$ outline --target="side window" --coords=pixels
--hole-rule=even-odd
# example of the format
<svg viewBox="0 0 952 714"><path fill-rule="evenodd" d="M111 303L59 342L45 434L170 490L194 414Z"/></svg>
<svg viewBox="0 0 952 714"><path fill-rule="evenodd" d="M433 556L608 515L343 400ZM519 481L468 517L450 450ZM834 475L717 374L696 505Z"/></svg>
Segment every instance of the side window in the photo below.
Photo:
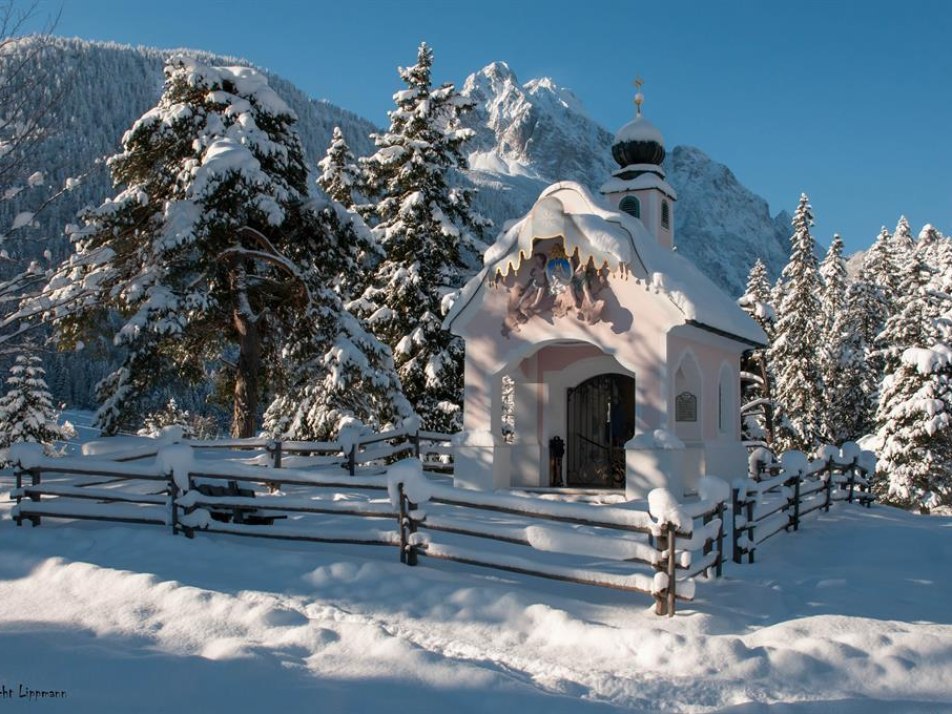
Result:
<svg viewBox="0 0 952 714"><path fill-rule="evenodd" d="M736 408L733 403L732 374L726 366L721 369L718 387L718 431L722 434L729 434L739 420Z"/></svg>
<svg viewBox="0 0 952 714"><path fill-rule="evenodd" d="M622 199L619 204L619 209L624 212L636 218L640 218L640 202L637 197L628 195Z"/></svg>

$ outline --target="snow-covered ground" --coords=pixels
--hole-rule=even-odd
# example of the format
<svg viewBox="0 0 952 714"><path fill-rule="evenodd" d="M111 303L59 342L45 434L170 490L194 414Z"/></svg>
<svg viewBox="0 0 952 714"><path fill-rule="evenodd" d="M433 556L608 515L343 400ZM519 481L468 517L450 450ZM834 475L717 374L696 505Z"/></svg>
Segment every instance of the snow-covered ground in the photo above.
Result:
<svg viewBox="0 0 952 714"><path fill-rule="evenodd" d="M156 527L46 521L40 528L16 527L9 517L9 475L0 475L0 672L1 708L30 708L20 689L63 691L67 699L32 703L48 712L366 712L389 711L440 712L722 711L733 712L952 712L952 518L925 518L878 505L869 510L845 504L805 521L800 533L779 535L758 549L756 565L727 565L723 580L698 585L698 600L681 605L676 618L657 618L647 596L554 582L424 559L416 569L401 565L393 548L288 543L203 534L191 541Z"/></svg>

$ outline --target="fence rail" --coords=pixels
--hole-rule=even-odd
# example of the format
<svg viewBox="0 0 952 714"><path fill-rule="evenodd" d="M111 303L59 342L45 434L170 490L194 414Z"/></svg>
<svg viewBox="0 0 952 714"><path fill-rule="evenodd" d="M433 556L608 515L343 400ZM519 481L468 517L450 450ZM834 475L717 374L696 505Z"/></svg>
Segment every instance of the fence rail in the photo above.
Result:
<svg viewBox="0 0 952 714"><path fill-rule="evenodd" d="M427 479L417 458L397 463L388 476L366 474L353 476L295 468L278 468L222 461L204 463L194 458L195 449L184 443L163 448L152 462L122 462L90 457L45 457L39 450L18 449L14 516L19 526L26 520L38 527L44 518L85 519L162 526L190 538L209 533L299 541L398 547L401 561L414 566L420 556L570 582L644 593L654 597L656 613L674 615L677 600L693 600L696 576L721 572L725 499L705 501L661 516L629 507L546 501L530 497L463 491ZM527 553L519 556L484 547L492 540ZM367 496L363 501L333 500L342 489ZM517 523L486 522L486 516L517 516ZM543 563L542 552L557 553L559 562Z"/></svg>
<svg viewBox="0 0 952 714"><path fill-rule="evenodd" d="M735 485L732 491L732 561L741 564L745 555L748 563L754 563L757 546L780 532L797 531L804 516L819 510L828 511L835 501L856 502L869 507L875 498L870 489L870 469L862 463L859 455L828 453L813 461L809 461L799 452L788 452L778 461L765 449L759 449L752 454L750 479Z"/></svg>

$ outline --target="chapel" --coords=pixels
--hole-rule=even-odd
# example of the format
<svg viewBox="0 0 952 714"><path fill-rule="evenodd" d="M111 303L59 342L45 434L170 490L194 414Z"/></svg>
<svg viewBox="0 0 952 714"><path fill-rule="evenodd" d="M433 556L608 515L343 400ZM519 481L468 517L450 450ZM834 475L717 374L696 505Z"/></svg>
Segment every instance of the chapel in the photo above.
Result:
<svg viewBox="0 0 952 714"><path fill-rule="evenodd" d="M596 193L574 182L560 182L546 188L526 215L508 225L484 256L484 269L467 284L445 320L445 327L465 341L464 425L455 445L455 485L483 490L539 487L624 489L628 498L643 498L653 488L666 487L679 497L693 496L703 473L731 480L746 473L746 453L740 435L740 365L743 352L766 343L764 332L727 294L676 251L674 216L677 193L665 180L663 134L642 115L643 94L636 93L636 118L617 131L611 150L618 167Z"/></svg>

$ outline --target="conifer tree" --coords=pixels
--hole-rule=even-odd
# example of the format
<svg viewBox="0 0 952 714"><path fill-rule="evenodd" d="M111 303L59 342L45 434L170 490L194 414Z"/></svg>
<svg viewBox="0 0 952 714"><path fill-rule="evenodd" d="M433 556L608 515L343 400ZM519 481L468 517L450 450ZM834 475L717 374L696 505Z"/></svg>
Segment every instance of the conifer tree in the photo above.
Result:
<svg viewBox="0 0 952 714"><path fill-rule="evenodd" d="M340 128L336 125L333 130L333 135L325 156L318 164L321 171L318 182L322 189L334 200L348 210L353 210L359 200L354 197L361 193L361 172Z"/></svg>
<svg viewBox="0 0 952 714"><path fill-rule="evenodd" d="M54 441L68 439L69 430L57 424L57 416L46 381L41 359L35 355L20 354L11 368L6 382L8 391L0 399L0 448L5 449L16 443L27 442L43 444L48 454Z"/></svg>
<svg viewBox="0 0 952 714"><path fill-rule="evenodd" d="M885 502L907 508L918 507L927 509L952 503L952 396L950 389L952 351L942 342L929 348L913 347L902 352L897 369L884 379L877 417L880 443L874 492Z"/></svg>
<svg viewBox="0 0 952 714"><path fill-rule="evenodd" d="M233 436L253 436L260 413L259 400L267 387L288 384L277 377L295 371L299 366L282 359L282 348L290 338L307 342L313 350L333 350L337 323L349 323L334 288L341 274L355 271L355 218L336 203L312 191L300 141L293 128L294 114L256 70L238 67L212 67L180 55L167 64L165 90L156 107L143 115L123 137L123 152L109 160L115 182L123 188L116 197L82 214L83 226L72 234L76 252L51 283L51 319L60 321L61 341L68 346L107 324L106 311L119 313L122 322L114 341L127 352L123 365L100 384L99 424L108 434L134 421L137 404L159 385L205 380L208 365L218 366L218 375L233 391ZM319 324L301 319L317 312L325 317Z"/></svg>
<svg viewBox="0 0 952 714"><path fill-rule="evenodd" d="M403 395L390 348L373 336L345 307L343 301L362 280L362 263L373 243L373 238L361 219L329 197L319 196L312 204L309 217L315 224L289 252L290 259L307 267L301 272L310 297L306 308L290 315L282 353L283 371L276 378L280 385L264 416L264 429L275 438L302 440L333 440L347 421L356 419L373 428L398 425L413 415L413 410Z"/></svg>
<svg viewBox="0 0 952 714"><path fill-rule="evenodd" d="M741 410L744 439L771 441L773 432L773 407L771 399L771 381L770 370L767 358L767 348L756 348L745 354L742 369L742 401ZM775 313L771 303L772 293L766 267L759 258L749 272L746 292L737 302L762 328L770 341L774 327Z"/></svg>
<svg viewBox="0 0 952 714"><path fill-rule="evenodd" d="M820 440L822 429L822 410L825 404L822 381L816 354L820 333L819 317L821 313L819 295L820 286L814 239L810 231L813 220L808 198L803 194L792 220L793 229L791 258L783 271L783 297L778 309L773 342L768 352L768 359L775 376L773 393L778 409L777 433L779 445L782 449L795 448L809 452Z"/></svg>
<svg viewBox="0 0 952 714"><path fill-rule="evenodd" d="M892 236L893 253L900 262L915 249L915 241L912 235L910 226L906 217L904 215L899 218L895 231Z"/></svg>
<svg viewBox="0 0 952 714"><path fill-rule="evenodd" d="M845 262L842 256L843 244L840 236L836 234L819 269L822 284L820 340L818 350L820 373L826 389L827 408L823 410L824 418L823 438L834 444L845 440L845 428L833 393L843 382L841 372L846 366L842 360L855 354L852 349L844 349L843 341L856 338L850 334L851 326L844 324L842 319L846 310L847 276Z"/></svg>
<svg viewBox="0 0 952 714"><path fill-rule="evenodd" d="M354 303L366 317L375 335L392 347L402 386L426 428L452 432L461 427L463 342L442 329L442 319L454 294L471 273L464 252L480 244L480 233L484 223L471 209L472 192L450 185L451 176L466 166L461 146L474 132L460 127L459 116L472 105L457 93L451 83L434 88L431 79L433 51L424 42L419 48L416 65L398 70L407 88L394 94L396 108L390 112L390 130L373 136L378 151L362 162L369 190L379 199L374 207L374 230L385 254L362 298Z"/></svg>
<svg viewBox="0 0 952 714"><path fill-rule="evenodd" d="M863 281L856 281L847 288L844 308L835 315L830 329L829 346L824 345L825 366L823 376L826 396L825 421L826 437L832 444L840 444L848 440L856 440L871 432L874 422L875 399L878 385L869 357L870 347L865 338L864 322L867 318L867 306L871 298L870 286Z"/></svg>
<svg viewBox="0 0 952 714"><path fill-rule="evenodd" d="M876 346L880 364L885 375L896 371L906 349L912 347L924 347L931 344L936 339L937 334L930 318L927 308L930 298L928 292L929 273L918 254L913 252L901 262L896 278L896 292L893 302L893 312L887 319L883 329L877 337Z"/></svg>

